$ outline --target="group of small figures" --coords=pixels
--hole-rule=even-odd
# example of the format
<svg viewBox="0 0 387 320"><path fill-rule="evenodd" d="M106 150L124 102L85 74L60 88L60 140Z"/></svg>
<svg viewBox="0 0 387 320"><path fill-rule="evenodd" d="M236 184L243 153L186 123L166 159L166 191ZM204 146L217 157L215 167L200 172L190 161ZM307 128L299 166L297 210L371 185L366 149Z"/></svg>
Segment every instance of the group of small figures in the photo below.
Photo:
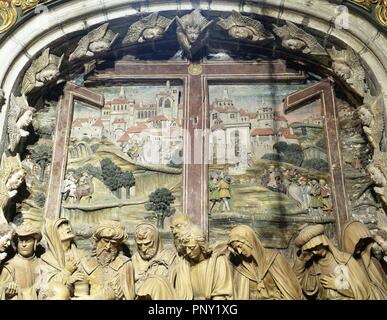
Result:
<svg viewBox="0 0 387 320"><path fill-rule="evenodd" d="M79 203L82 198L86 197L90 200L94 192L94 185L92 181L93 177L86 172L83 172L79 178L73 171L69 171L66 175L61 187L62 200L72 203L72 204Z"/></svg>
<svg viewBox="0 0 387 320"><path fill-rule="evenodd" d="M310 179L298 173L296 169L290 170L282 167L276 168L270 165L261 178L261 185L272 191L283 193L295 200L302 209L313 215L330 214L332 210L332 204L331 191L329 186L325 179L314 177Z"/></svg>
<svg viewBox="0 0 387 320"><path fill-rule="evenodd" d="M206 235L200 227L192 223L187 215L176 214L171 221L171 229L174 240L174 248L164 249L158 229L150 223L141 223L135 227L134 239L137 250L132 256L128 246L128 235L122 222L111 220L101 221L95 228L93 234L94 246L89 256L77 247L74 234L69 220L62 218L46 221L41 231L27 222L15 227L5 224L0 225L0 248L1 254L0 299L85 300L131 300L135 299L170 300L217 300L221 299L258 300L266 299L289 300L318 299L387 299L387 285L386 276L379 261L373 256L371 248L375 240L387 252L387 239L373 238L365 225L356 221L348 222L343 229L342 238L343 252L339 250L325 234L323 225L314 225L303 227L293 242L299 248L293 267L281 253L264 247L251 226L237 225L230 231L227 241L217 243L210 247ZM38 250L39 246L45 251Z"/></svg>

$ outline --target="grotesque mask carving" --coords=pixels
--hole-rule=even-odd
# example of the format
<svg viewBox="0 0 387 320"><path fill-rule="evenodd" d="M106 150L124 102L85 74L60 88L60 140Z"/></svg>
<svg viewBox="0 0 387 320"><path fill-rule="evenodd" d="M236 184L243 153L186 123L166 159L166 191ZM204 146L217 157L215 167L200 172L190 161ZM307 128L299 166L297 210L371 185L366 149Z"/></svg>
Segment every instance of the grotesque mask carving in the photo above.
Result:
<svg viewBox="0 0 387 320"><path fill-rule="evenodd" d="M201 14L200 10L198 9L191 13L182 17L183 18L176 17L178 23L177 34L178 40L182 48L186 55L190 58L202 48L204 47L209 37L208 28L212 25L213 21L209 21L204 17Z"/></svg>

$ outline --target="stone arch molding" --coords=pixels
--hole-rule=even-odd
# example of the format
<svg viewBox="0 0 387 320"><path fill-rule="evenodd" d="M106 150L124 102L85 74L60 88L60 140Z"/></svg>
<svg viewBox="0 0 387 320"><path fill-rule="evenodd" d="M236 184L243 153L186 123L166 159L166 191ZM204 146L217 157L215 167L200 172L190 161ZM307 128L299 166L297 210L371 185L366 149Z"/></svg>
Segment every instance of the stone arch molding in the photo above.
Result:
<svg viewBox="0 0 387 320"><path fill-rule="evenodd" d="M305 26L326 40L321 44L325 50L332 47L332 42L340 43L342 47L346 46L352 49L360 59L367 73L368 78L379 109L383 110L383 106L387 106L387 39L381 32L368 21L358 16L352 12L348 12L349 29L335 28L335 22L341 13L337 9L337 5L325 0L310 0L306 5L304 0L261 0L249 1L219 0L197 1L181 0L177 1L165 0L154 1L138 0L118 0L114 1L104 0L75 0L63 2L55 2L45 14L43 24L40 15L34 15L19 26L8 33L6 38L0 45L0 54L2 62L0 66L0 85L7 101L6 106L1 109L0 124L1 142L5 141L7 116L10 106L11 94L19 85L26 70L34 59L38 57L45 48L50 48L56 40L69 38L76 32L82 31L86 32L104 23L121 18L137 17L139 19L154 12L160 13L174 11L180 16L195 9L200 9L204 12L214 12L231 13L236 11L244 15L254 14L258 16L264 16L276 19L281 26L285 21ZM374 126L371 130L375 131L382 129ZM7 148L2 146L0 152Z"/></svg>

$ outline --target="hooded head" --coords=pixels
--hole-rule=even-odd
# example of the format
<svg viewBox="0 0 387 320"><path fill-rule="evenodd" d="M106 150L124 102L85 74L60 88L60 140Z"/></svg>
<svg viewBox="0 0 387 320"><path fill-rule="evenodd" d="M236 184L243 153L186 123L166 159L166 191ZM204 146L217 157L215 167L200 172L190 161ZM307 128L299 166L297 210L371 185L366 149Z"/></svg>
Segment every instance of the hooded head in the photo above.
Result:
<svg viewBox="0 0 387 320"><path fill-rule="evenodd" d="M367 267L370 262L372 244L374 241L371 234L365 225L358 221L351 221L346 224L343 229L342 236L342 246L344 251L350 254L356 258L361 258Z"/></svg>
<svg viewBox="0 0 387 320"><path fill-rule="evenodd" d="M307 251L311 252L315 256L321 257L325 257L328 251L331 252L336 261L340 264L346 264L351 256L343 253L338 250L331 241L325 234L325 229L323 225L319 224L304 227L299 233L297 237L295 238L294 243L297 247L301 248L303 251Z"/></svg>
<svg viewBox="0 0 387 320"><path fill-rule="evenodd" d="M259 266L259 261L262 261L264 257L264 248L257 236L254 230L250 227L246 225L238 225L231 230L229 236L228 242L228 246L231 252L236 255L240 256L244 260L249 260L254 259Z"/></svg>
<svg viewBox="0 0 387 320"><path fill-rule="evenodd" d="M53 220L47 219L43 229L43 233L44 239L47 245L47 251L53 254L54 260L58 262L60 268L65 268L65 253L62 241L69 241L73 242L75 236L72 230L71 225L68 219L64 218L58 218L60 219Z"/></svg>

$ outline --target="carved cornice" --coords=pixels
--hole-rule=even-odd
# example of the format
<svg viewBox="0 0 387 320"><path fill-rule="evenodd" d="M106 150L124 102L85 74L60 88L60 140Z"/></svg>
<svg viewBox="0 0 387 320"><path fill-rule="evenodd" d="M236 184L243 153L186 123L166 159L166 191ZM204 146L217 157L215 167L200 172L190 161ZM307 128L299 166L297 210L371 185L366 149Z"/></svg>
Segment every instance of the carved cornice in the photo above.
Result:
<svg viewBox="0 0 387 320"><path fill-rule="evenodd" d="M374 8L374 15L377 22L382 26L386 28L387 28L387 0L350 0L347 2L350 2L372 13L373 6Z"/></svg>
<svg viewBox="0 0 387 320"><path fill-rule="evenodd" d="M0 34L5 32L11 28L17 21L20 15L21 16L27 11L34 8L38 5L44 3L50 2L53 0L0 0ZM18 6L22 11L18 10Z"/></svg>

